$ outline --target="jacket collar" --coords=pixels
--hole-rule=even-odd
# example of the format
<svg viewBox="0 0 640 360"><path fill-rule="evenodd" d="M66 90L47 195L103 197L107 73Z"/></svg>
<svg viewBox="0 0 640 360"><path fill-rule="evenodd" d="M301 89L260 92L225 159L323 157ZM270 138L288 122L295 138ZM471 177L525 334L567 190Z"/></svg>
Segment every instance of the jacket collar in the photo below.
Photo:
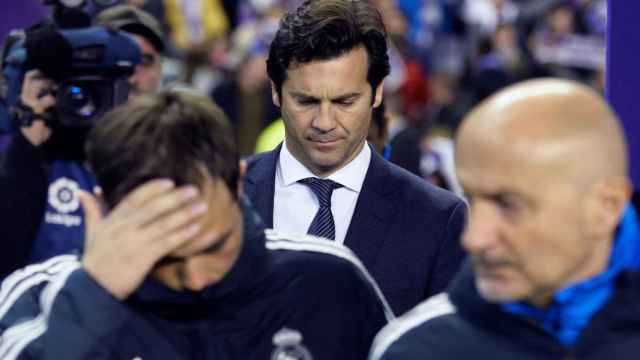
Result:
<svg viewBox="0 0 640 360"><path fill-rule="evenodd" d="M397 182L391 180L393 176L389 164L372 148L370 164L345 238L345 244L357 254L367 268L371 269L375 268L375 261L383 244L389 237L389 231L399 211L398 206L398 201L394 198Z"/></svg>

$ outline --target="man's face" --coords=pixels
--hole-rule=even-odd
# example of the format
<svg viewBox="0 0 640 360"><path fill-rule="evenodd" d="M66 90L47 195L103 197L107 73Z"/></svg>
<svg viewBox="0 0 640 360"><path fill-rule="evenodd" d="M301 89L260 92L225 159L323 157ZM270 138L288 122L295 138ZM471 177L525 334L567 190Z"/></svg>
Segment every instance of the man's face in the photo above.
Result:
<svg viewBox="0 0 640 360"><path fill-rule="evenodd" d="M143 94L153 94L159 91L162 77L162 73L161 58L160 54L146 38L135 34L130 34L135 38L142 50L142 62L136 66L134 73L130 76L128 80L130 87L129 99L130 98Z"/></svg>
<svg viewBox="0 0 640 360"><path fill-rule="evenodd" d="M186 290L199 291L208 286L219 282L230 270L235 263L241 250L243 235L243 224L242 213L238 202L228 189L224 181L217 179L213 181L207 181L202 187L203 197L209 205L208 210L200 220L201 234L212 233L212 235L203 240L188 243L171 253L169 257L162 260L152 272L151 277L156 279L170 288L180 291Z"/></svg>
<svg viewBox="0 0 640 360"><path fill-rule="evenodd" d="M505 146L487 144L486 137L477 141L460 140L457 149L457 173L470 201L470 214L468 227L463 236L463 245L472 258L478 291L486 299L493 302L525 301L540 306L545 306L557 290L590 276L596 246L588 234L588 224L585 211L585 195L571 182L573 178L562 172L562 167L551 164L535 156L534 151L527 154Z"/></svg>
<svg viewBox="0 0 640 360"><path fill-rule="evenodd" d="M368 55L364 47L359 47L339 57L327 60L316 60L301 64L291 64L287 72L287 77L283 84L281 99L273 87L273 101L280 106L285 126L285 138L289 151L315 175L326 176L345 166L358 154L365 142L367 136L373 108L379 106L382 99L382 83L376 90L375 99L372 104L372 89L367 80L368 62Z"/></svg>

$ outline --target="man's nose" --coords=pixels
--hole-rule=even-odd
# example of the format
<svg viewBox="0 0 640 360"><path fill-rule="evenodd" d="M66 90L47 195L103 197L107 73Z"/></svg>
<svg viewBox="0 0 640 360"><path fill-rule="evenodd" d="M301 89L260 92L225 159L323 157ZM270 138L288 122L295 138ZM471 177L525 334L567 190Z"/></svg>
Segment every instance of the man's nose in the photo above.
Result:
<svg viewBox="0 0 640 360"><path fill-rule="evenodd" d="M184 265L184 274L185 280L183 286L192 291L200 291L209 285L211 282L210 278L201 266L198 265L198 260L194 259L187 259Z"/></svg>
<svg viewBox="0 0 640 360"><path fill-rule="evenodd" d="M140 71L139 70L139 65L137 65L133 73L128 77L128 81L129 85L138 85L139 81L140 81L139 78Z"/></svg>
<svg viewBox="0 0 640 360"><path fill-rule="evenodd" d="M332 130L336 127L335 112L333 106L330 102L321 102L318 108L317 114L313 120L312 125L314 128L323 132L328 132Z"/></svg>
<svg viewBox="0 0 640 360"><path fill-rule="evenodd" d="M469 220L467 226L462 236L462 244L466 251L472 254L482 252L494 246L498 238L498 230L500 221L499 216L493 208L488 204L480 202L476 202L470 206Z"/></svg>

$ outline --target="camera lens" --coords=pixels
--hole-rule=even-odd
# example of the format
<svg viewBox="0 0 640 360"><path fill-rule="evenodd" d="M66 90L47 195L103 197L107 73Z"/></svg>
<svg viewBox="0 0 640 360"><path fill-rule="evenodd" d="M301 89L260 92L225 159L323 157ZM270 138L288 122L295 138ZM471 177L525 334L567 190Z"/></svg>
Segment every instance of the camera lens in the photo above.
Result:
<svg viewBox="0 0 640 360"><path fill-rule="evenodd" d="M97 97L89 90L76 85L74 85L69 87L65 96L68 106L72 113L84 118L88 118L94 115L99 106Z"/></svg>

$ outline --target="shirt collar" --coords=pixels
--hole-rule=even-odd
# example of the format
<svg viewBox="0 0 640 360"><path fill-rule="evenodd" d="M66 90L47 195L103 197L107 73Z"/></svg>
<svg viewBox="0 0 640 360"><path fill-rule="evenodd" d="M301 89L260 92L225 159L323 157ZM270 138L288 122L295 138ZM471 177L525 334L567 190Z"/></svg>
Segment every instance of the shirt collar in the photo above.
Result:
<svg viewBox="0 0 640 360"><path fill-rule="evenodd" d="M326 178L334 181L355 192L360 192L364 181L371 158L371 150L366 142L365 145L354 159L345 166ZM317 177L306 167L294 157L288 149L285 141L282 146L280 152L277 171L279 172L284 186L289 186L304 178L313 177Z"/></svg>

